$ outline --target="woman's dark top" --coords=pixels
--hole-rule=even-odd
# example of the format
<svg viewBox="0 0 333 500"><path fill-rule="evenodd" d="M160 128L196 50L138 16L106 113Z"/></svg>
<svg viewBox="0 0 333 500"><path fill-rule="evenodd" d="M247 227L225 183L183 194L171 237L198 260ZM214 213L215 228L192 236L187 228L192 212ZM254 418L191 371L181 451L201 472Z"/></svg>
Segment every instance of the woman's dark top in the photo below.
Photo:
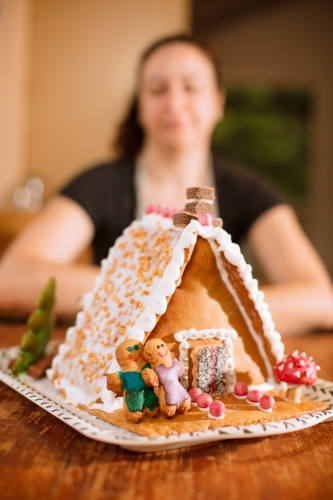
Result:
<svg viewBox="0 0 333 500"><path fill-rule="evenodd" d="M121 158L116 161L98 165L84 172L78 176L62 189L61 194L69 197L81 205L91 218L95 228L95 234L93 242L94 262L98 265L101 260L107 256L109 248L114 245L115 240L132 221L135 217L136 205L135 178L135 161L125 158ZM217 195L219 206L219 213L223 220L223 228L231 235L234 242L239 243L245 236L252 223L264 212L275 205L282 203L281 199L271 186L254 174L233 166L215 157L213 162Z"/></svg>

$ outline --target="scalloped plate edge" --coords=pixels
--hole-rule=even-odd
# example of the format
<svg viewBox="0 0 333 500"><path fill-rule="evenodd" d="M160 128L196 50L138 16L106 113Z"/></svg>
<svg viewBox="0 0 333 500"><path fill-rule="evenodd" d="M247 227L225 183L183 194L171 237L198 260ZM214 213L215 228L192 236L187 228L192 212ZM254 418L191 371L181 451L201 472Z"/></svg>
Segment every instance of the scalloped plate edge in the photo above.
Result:
<svg viewBox="0 0 333 500"><path fill-rule="evenodd" d="M0 370L0 380L10 387L86 437L111 444L115 444L131 451L143 452L160 451L182 447L186 447L230 439L245 439L263 437L293 432L313 426L325 421L333 420L333 382L318 379L314 386L307 388L304 392L304 396L312 400L319 400L324 401L331 405L329 410L304 414L298 417L264 424L255 424L247 426L230 426L217 429L192 433L149 438L135 434L108 423L83 411L57 400L50 386L53 388L52 384L46 379L35 381L29 377L24 381L15 377L8 372ZM9 353L4 349L0 349L0 356L7 357Z"/></svg>

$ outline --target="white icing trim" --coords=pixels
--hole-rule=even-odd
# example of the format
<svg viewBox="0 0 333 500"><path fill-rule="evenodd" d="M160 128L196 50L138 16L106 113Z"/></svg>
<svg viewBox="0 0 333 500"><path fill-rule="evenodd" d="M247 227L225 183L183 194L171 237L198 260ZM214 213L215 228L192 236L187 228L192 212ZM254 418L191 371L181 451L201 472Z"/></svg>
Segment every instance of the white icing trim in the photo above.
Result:
<svg viewBox="0 0 333 500"><path fill-rule="evenodd" d="M129 338L137 338L142 341L143 341L146 332L152 331L156 324L156 314L161 315L165 313L167 308L167 297L172 296L176 288L176 283L180 276L180 270L184 263L184 250L197 242L197 236L192 232L186 231L186 228L180 235L180 237L174 249L172 257L170 262L166 268L162 277L154 294L151 298L145 309L129 333Z"/></svg>
<svg viewBox="0 0 333 500"><path fill-rule="evenodd" d="M260 354L264 361L267 374L268 382L273 383L275 379L273 368L266 352L262 337L255 329L244 307L242 302L230 281L229 276L223 265L223 263L219 252L224 250L221 247L217 248L214 241L210 239L208 241L216 258L216 262L222 279L235 301L243 317L250 332L258 347ZM265 310L261 316L260 311L260 306L263 300L263 294L258 289L258 285L257 280L252 279L252 281L249 280L249 273L251 273L251 266L245 264L245 273L248 283L247 290L248 289L250 298L254 297L256 298L255 307L263 323L263 315L265 320L269 320L269 317L265 317ZM275 350L278 354L279 350L276 345ZM247 283L244 280L245 287ZM270 336L274 338L274 334ZM266 325L266 331L267 329L267 323Z"/></svg>

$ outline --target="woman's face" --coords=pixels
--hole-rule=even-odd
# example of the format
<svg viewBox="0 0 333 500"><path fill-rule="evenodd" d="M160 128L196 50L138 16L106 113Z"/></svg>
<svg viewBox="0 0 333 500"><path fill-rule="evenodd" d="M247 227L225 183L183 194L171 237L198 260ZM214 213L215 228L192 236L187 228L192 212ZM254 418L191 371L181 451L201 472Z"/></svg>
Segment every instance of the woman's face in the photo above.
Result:
<svg viewBox="0 0 333 500"><path fill-rule="evenodd" d="M145 132L146 141L152 141L156 144L173 149L181 149L197 145L208 146L215 126L221 117L224 99L217 86L215 72L212 64L208 57L198 48L186 43L177 42L160 48L150 55L144 64L141 73L139 93L139 121Z"/></svg>

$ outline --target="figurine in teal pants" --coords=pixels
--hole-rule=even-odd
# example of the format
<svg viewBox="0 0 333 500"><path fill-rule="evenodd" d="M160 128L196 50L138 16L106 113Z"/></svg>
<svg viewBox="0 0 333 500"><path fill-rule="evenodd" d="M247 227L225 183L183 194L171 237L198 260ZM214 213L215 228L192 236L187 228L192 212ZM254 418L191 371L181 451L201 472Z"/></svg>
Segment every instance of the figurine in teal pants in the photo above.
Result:
<svg viewBox="0 0 333 500"><path fill-rule="evenodd" d="M142 420L144 416L151 418L156 417L159 412L159 401L152 387L157 386L157 376L151 368L144 360L142 354L143 347L141 343L133 339L129 339L121 343L116 350L116 359L121 368L121 371L107 374L107 388L118 394L123 392L124 400L124 411L126 419L136 423Z"/></svg>

